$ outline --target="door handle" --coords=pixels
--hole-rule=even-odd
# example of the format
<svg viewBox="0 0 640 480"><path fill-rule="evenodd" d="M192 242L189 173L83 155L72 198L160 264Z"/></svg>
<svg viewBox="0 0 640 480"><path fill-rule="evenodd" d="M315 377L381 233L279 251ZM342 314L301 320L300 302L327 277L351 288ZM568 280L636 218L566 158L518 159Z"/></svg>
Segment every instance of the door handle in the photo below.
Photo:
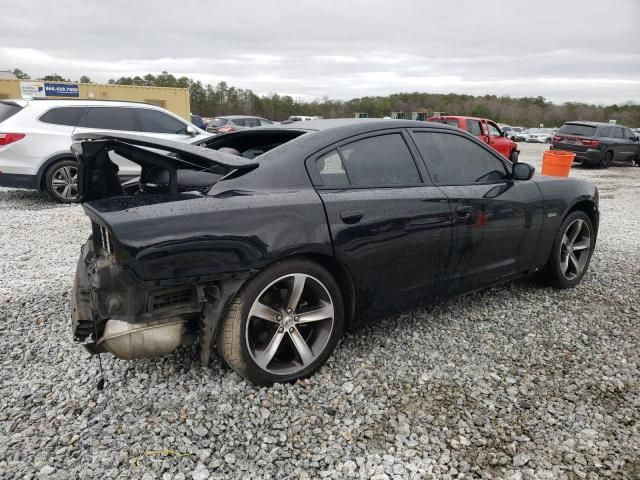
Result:
<svg viewBox="0 0 640 480"><path fill-rule="evenodd" d="M353 224L357 223L362 219L364 215L362 211L358 210L352 210L348 211L344 211L340 213L340 217L344 224Z"/></svg>
<svg viewBox="0 0 640 480"><path fill-rule="evenodd" d="M468 205L463 205L465 206L459 206L455 209L457 216L463 218L467 218L471 216L472 211L472 207Z"/></svg>

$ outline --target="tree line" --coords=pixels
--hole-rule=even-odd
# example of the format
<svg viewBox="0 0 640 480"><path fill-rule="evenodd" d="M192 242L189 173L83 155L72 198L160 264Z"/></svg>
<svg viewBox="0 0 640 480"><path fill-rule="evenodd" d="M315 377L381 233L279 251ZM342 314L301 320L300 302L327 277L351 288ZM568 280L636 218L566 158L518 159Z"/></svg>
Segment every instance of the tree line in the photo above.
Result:
<svg viewBox="0 0 640 480"><path fill-rule="evenodd" d="M383 96L366 96L343 101L325 97L308 101L274 93L267 95L259 95L248 89L235 88L222 81L216 85L206 84L184 76L178 77L164 71L158 75L128 76L108 80L108 84L189 88L192 113L207 116L238 114L261 116L275 120L283 120L292 115L321 116L325 118L353 117L355 113L366 113L371 118L388 116L393 112L425 112L430 115L434 112L443 112L454 115L465 115L489 118L498 122L529 127L537 126L541 123L547 126L559 126L567 120L608 121L614 118L618 123L634 127L640 126L640 105L630 102L605 106L574 102L567 102L561 105L550 102L541 96L516 98L492 95L477 96L458 94L440 94L420 92L394 94ZM69 81L56 73L42 78L51 81ZM24 72L15 68L14 73L20 78L30 78ZM83 75L79 81L83 83L91 83L90 77Z"/></svg>

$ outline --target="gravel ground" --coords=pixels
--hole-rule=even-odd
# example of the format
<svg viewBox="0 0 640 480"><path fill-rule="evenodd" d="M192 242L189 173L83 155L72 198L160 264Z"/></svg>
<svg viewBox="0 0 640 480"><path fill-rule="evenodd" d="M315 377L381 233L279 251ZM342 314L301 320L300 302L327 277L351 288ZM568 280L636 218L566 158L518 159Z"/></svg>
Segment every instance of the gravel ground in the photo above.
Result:
<svg viewBox="0 0 640 480"><path fill-rule="evenodd" d="M601 191L602 220L597 248L588 274L577 289L559 292L528 279L450 301L445 304L392 317L346 337L326 366L309 381L258 389L239 378L216 358L210 368L202 367L189 347L160 360L128 362L102 355L109 385L103 393L95 389L99 363L70 340L69 291L80 246L89 234L89 223L78 206L56 206L36 192L0 190L0 478L139 478L146 479L267 478L496 478L525 479L640 478L640 240L640 168L616 167L605 171L574 169L571 175L595 180ZM523 145L521 159L539 166L544 145Z"/></svg>

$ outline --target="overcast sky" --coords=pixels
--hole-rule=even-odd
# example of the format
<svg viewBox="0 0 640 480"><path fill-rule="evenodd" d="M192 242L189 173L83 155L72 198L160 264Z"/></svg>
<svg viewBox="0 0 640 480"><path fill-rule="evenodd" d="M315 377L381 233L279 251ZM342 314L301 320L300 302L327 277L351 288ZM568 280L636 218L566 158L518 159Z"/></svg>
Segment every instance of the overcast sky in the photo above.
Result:
<svg viewBox="0 0 640 480"><path fill-rule="evenodd" d="M346 99L353 97L411 91L526 96L543 96L554 102L581 101L606 104L640 100L640 0L525 1L413 0L231 0L77 1L9 0L2 2L0 37L0 70L19 68L36 77L55 72L75 80L86 73L93 81L165 71L211 83L222 81L260 93L284 93L308 99L324 96Z"/></svg>

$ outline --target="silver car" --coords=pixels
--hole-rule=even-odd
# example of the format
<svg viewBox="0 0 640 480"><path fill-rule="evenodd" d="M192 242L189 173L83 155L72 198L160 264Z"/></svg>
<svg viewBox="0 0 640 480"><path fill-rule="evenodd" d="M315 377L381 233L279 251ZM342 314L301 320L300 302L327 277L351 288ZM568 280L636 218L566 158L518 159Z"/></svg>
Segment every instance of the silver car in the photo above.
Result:
<svg viewBox="0 0 640 480"><path fill-rule="evenodd" d="M55 200L62 203L71 203L78 200L77 177L77 162L70 150L73 134L97 131L134 133L140 135L182 141L194 141L207 137L207 133L165 109L149 104L132 102L88 100L21 99L0 101L0 186L5 187L34 189L46 192ZM139 166L117 155L111 159L118 165L121 179L125 180L139 175Z"/></svg>
<svg viewBox="0 0 640 480"><path fill-rule="evenodd" d="M553 136L552 130L547 128L535 128L529 130L527 135L526 142L550 143Z"/></svg>

